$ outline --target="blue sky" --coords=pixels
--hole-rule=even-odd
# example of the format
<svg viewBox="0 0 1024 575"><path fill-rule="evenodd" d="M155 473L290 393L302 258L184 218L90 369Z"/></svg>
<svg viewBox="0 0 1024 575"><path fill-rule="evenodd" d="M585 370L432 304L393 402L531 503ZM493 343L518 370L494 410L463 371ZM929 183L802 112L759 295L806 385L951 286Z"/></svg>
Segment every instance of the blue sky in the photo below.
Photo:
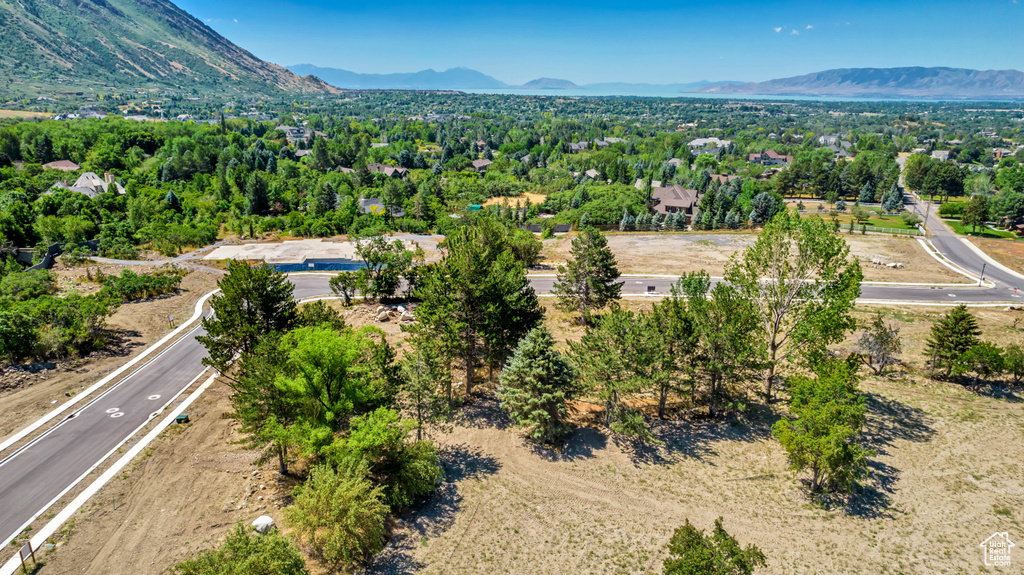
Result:
<svg viewBox="0 0 1024 575"><path fill-rule="evenodd" d="M1015 0L933 1L902 1L794 0L785 2L708 0L641 1L561 0L502 2L452 0L428 2L397 0L385 3L314 0L176 0L177 4L234 42L262 58L283 65L306 63L367 73L410 72L430 68L470 67L514 85L542 76L568 79L580 84L610 81L665 83L710 80L759 81L842 67L942 66L984 69L1024 69L1024 43L1019 42L1024 16L1024 7Z"/></svg>

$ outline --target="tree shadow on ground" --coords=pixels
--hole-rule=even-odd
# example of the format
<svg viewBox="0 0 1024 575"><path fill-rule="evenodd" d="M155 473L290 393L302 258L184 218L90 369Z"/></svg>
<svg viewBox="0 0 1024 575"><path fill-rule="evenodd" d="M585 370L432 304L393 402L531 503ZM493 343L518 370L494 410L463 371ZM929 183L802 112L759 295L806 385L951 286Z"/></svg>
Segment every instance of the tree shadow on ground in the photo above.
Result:
<svg viewBox="0 0 1024 575"><path fill-rule="evenodd" d="M413 558L413 552L424 540L438 538L452 528L458 513L462 510L463 497L458 488L458 482L468 479L479 479L496 473L500 468L498 460L486 454L478 448L462 444L444 447L439 452L444 478L437 491L428 499L407 511L399 521L404 529L394 535L381 552L374 556L363 572L367 574L393 575L417 572L426 566Z"/></svg>
<svg viewBox="0 0 1024 575"><path fill-rule="evenodd" d="M459 426L478 429L491 428L502 430L510 428L512 423L506 412L502 410L496 397L492 394L485 391L462 406L455 416L454 423Z"/></svg>
<svg viewBox="0 0 1024 575"><path fill-rule="evenodd" d="M132 354L136 348L143 347L146 345L142 340L142 336L140 332L135 330L115 329L107 329L103 331L103 336L106 340L106 344L94 354L107 354L114 357L124 357Z"/></svg>
<svg viewBox="0 0 1024 575"><path fill-rule="evenodd" d="M717 455L715 444L725 441L759 442L771 439L771 427L779 418L778 413L769 406L754 404L743 415L732 413L713 418L701 413L682 418L669 420L653 418L648 421L649 430L658 443L637 441L616 437L615 442L628 454L635 464L667 465L677 461L681 458L696 459L713 466L711 459Z"/></svg>
<svg viewBox="0 0 1024 575"><path fill-rule="evenodd" d="M846 499L845 508L849 515L866 518L893 518L895 514L891 506L892 497L895 492L895 484L899 478L900 470L875 458L887 454L896 441L928 442L935 433L926 413L919 409L878 394L864 393L868 415L862 439L865 447L874 451L876 455L868 461L868 478L861 488Z"/></svg>
<svg viewBox="0 0 1024 575"><path fill-rule="evenodd" d="M586 459L596 456L596 452L604 449L607 445L609 437L605 432L596 427L576 427L568 434L563 445L558 449L553 449L525 438L523 440L526 447L532 450L535 455L551 462L568 462Z"/></svg>

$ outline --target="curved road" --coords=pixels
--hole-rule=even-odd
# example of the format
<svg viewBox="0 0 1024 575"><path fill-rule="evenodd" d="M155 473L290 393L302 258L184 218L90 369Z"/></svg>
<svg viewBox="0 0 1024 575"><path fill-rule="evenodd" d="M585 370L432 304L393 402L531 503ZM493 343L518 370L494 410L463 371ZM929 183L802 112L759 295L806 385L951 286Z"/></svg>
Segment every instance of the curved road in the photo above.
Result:
<svg viewBox="0 0 1024 575"><path fill-rule="evenodd" d="M9 541L65 493L72 488L201 375L204 370L200 362L206 351L194 338L204 332L197 326L163 352L147 362L23 447L7 455L0 462L0 544ZM994 288L863 285L863 300L947 303L954 302L977 303L1017 302L1022 300L1013 287L1024 283L1021 279L992 266L986 266L985 277L993 282ZM934 244L945 257L971 272L980 274L983 261L934 215L928 225L935 235ZM291 275L297 299L331 295L327 275ZM673 280L669 278L625 277L623 281L623 293L642 294L652 285L658 294L665 294ZM554 277L531 276L531 284L539 294L551 292Z"/></svg>

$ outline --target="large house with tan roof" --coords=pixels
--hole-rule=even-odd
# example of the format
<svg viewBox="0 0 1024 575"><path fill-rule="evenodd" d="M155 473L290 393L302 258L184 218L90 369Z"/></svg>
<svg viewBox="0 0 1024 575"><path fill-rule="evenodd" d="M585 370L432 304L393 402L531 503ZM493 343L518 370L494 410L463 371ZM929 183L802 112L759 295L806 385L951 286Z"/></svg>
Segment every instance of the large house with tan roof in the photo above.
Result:
<svg viewBox="0 0 1024 575"><path fill-rule="evenodd" d="M697 212L698 203L703 196L696 190L685 188L678 184L673 184L669 186L652 188L651 196L655 203L654 209L664 216L671 214L683 214L691 222Z"/></svg>

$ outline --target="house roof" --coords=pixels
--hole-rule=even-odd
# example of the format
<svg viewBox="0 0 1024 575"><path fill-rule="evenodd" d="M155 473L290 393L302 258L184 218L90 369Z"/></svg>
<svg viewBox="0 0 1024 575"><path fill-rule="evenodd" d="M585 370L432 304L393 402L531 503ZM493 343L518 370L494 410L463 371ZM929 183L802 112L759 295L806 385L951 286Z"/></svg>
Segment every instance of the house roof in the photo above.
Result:
<svg viewBox="0 0 1024 575"><path fill-rule="evenodd" d="M59 160L43 164L43 168L61 170L66 172L71 171L76 171L80 169L79 165L68 160Z"/></svg>
<svg viewBox="0 0 1024 575"><path fill-rule="evenodd" d="M404 168L377 163L367 164L367 169L371 172L381 172L390 177L403 177L407 174L408 170Z"/></svg>
<svg viewBox="0 0 1024 575"><path fill-rule="evenodd" d="M668 213L667 208L674 207L678 211L693 213L702 195L695 190L682 187L678 183L671 186L652 188L652 198L659 201L654 208L662 214Z"/></svg>
<svg viewBox="0 0 1024 575"><path fill-rule="evenodd" d="M484 169L493 164L492 160L482 159L478 159L471 162L472 167L477 170Z"/></svg>

